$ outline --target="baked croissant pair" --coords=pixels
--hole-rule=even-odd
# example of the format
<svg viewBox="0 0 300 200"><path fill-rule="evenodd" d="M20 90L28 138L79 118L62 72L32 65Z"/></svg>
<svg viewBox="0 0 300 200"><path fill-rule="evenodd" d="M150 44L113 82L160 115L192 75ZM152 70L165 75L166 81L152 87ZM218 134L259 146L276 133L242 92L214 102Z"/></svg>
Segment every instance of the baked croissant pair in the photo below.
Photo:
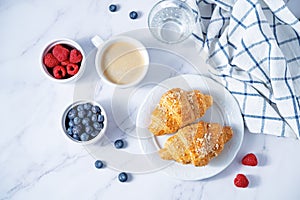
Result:
<svg viewBox="0 0 300 200"><path fill-rule="evenodd" d="M160 158L167 160L174 160L185 165L191 163L196 166L203 166L208 164L210 160L220 154L224 147L225 143L231 139L233 134L231 127L227 126L222 127L220 124L214 123L209 123L201 121L196 123L193 123L205 114L208 109L213 105L213 98L209 95L202 94L199 90L187 91L178 88L174 88L166 92L161 98L159 103L151 114L151 123L148 128L150 132L157 136L174 133L177 133L166 140L164 147L159 152Z"/></svg>

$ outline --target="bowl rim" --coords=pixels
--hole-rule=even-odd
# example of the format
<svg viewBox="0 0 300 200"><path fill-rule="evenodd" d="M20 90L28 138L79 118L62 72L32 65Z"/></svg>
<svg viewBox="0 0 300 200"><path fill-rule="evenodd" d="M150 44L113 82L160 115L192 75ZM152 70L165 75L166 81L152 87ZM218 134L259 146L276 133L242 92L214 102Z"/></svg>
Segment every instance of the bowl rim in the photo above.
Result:
<svg viewBox="0 0 300 200"><path fill-rule="evenodd" d="M107 129L108 120L107 118L107 114L103 106L97 102L92 100L82 99L83 100L79 100L75 101L69 105L67 106L62 115L61 122L61 127L63 132L67 138L76 143L85 145L94 143L98 141L104 136ZM90 103L93 105L99 106L101 110L101 115L105 116L104 117L103 126L104 124L103 129L100 130L97 136L87 141L82 141L76 140L70 136L67 132L66 125L66 121L67 115L70 110L76 106L81 104L85 104L86 103Z"/></svg>
<svg viewBox="0 0 300 200"><path fill-rule="evenodd" d="M95 65L98 76L106 83L107 83L112 86L114 86L120 88L128 88L136 85L142 81L145 77L148 71L150 63L149 53L147 49L144 44L140 41L134 38L127 36L119 35L121 36L114 36L108 40L105 41L97 47L97 51L95 57ZM138 78L134 81L130 83L126 84L118 84L111 81L103 74L103 72L102 68L99 63L101 63L102 57L106 49L110 46L115 42L118 41L122 41L130 43L130 44L135 46L140 52L145 62L144 66L144 69L140 77Z"/></svg>
<svg viewBox="0 0 300 200"><path fill-rule="evenodd" d="M40 54L40 59L39 57L42 73L50 80L59 83L67 83L75 81L79 79L82 75L85 69L86 61L86 56L84 51L82 47L75 41L71 39L67 38L58 38L50 41L45 44L41 53ZM82 55L82 59L81 64L79 70L76 74L71 77L64 79L57 79L51 75L48 71L47 67L44 64L43 60L44 56L48 53L50 49L54 47L57 44L63 44L68 45L80 51Z"/></svg>

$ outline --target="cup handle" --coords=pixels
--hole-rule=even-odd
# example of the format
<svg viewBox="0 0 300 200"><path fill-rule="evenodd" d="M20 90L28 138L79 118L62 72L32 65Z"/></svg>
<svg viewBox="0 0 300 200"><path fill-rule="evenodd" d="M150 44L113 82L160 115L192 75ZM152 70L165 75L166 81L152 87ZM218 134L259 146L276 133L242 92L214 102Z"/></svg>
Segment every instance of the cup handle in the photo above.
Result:
<svg viewBox="0 0 300 200"><path fill-rule="evenodd" d="M101 38L97 35L95 36L91 39L91 41L95 47L98 47L99 46L104 42L102 38Z"/></svg>

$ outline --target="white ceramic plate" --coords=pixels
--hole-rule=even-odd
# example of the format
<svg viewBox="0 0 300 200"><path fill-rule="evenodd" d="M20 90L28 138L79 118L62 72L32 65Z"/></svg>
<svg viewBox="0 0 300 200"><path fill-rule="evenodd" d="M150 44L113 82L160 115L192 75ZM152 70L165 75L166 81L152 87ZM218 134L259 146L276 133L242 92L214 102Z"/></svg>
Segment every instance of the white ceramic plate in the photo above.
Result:
<svg viewBox="0 0 300 200"><path fill-rule="evenodd" d="M136 125L137 127L137 132L142 150L156 168L175 178L183 180L199 180L211 177L217 174L223 170L232 162L240 148L243 140L244 130L244 125L238 104L233 97L223 86L211 79L203 76L195 75L182 75L165 80L151 90L151 91L142 104L138 112ZM150 123L151 114L158 103L163 93L164 93L168 90L177 87L186 90L197 89L206 94L213 96L214 102L211 108L206 113L204 117L199 119L208 122L216 122L224 125L228 125L232 127L234 132L233 138L226 144L221 154L217 157L211 160L207 166L201 167L196 167L192 165L185 165L172 161L165 161L160 158L158 154L158 150L163 147L163 144L170 135L164 136L153 136L153 134L149 132L147 128Z"/></svg>

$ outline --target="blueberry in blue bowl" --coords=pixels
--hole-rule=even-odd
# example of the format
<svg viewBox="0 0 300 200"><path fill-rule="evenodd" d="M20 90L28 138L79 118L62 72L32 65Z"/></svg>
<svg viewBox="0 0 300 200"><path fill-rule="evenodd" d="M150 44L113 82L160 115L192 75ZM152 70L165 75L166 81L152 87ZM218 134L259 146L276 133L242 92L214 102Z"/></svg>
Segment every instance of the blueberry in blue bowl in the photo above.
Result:
<svg viewBox="0 0 300 200"><path fill-rule="evenodd" d="M68 138L77 143L86 144L90 144L96 142L102 138L105 133L107 126L107 116L105 111L103 107L98 103L94 101L82 100L73 103L67 107L63 114L62 119L62 125L63 131Z"/></svg>

